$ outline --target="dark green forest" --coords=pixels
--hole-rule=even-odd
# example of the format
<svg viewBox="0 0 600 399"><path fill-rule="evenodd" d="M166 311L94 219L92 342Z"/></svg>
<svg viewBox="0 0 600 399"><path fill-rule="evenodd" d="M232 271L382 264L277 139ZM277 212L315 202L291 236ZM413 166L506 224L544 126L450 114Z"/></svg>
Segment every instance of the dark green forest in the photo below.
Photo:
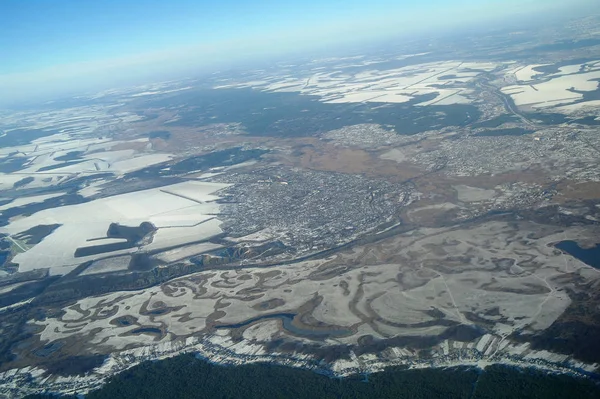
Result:
<svg viewBox="0 0 600 399"><path fill-rule="evenodd" d="M102 388L86 395L86 399L115 399L120 398L139 399L231 398L258 399L277 398L312 399L319 398L370 399L379 398L442 399L463 398L467 399L532 398L545 399L549 398L572 399L600 398L600 386L591 380L563 375L548 374L532 369L520 369L498 365L487 367L485 371L464 367L441 369L408 370L401 368L392 368L380 373L342 378L333 378L310 371L287 367L259 364L236 366L221 366L212 364L188 354L161 361L143 363L114 377ZM33 395L26 398L48 398L48 395Z"/></svg>

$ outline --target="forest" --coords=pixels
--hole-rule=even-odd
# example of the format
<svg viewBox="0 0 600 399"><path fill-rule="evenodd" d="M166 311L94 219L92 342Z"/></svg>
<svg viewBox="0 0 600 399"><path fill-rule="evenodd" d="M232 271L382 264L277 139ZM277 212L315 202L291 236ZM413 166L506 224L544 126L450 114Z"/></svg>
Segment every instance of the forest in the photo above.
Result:
<svg viewBox="0 0 600 399"><path fill-rule="evenodd" d="M575 399L600 398L600 386L597 381L564 375L549 374L535 369L521 369L499 365L488 366L485 370L466 367L412 370L396 367L378 373L341 378L335 378L307 370L264 364L253 364L237 366L225 366L213 364L189 354L184 354L167 360L143 363L113 377L100 389L85 395L86 399L114 399L119 398L138 399L232 398L258 399L277 398L313 399L318 398L344 399L375 398L445 399L460 398L470 399L531 398L548 398ZM51 398L51 395L29 395L27 399Z"/></svg>

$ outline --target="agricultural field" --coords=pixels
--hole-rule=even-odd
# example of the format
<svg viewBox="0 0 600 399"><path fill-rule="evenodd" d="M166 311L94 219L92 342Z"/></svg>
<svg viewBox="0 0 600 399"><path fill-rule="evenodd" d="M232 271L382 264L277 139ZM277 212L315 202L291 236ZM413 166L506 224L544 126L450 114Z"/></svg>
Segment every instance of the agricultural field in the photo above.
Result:
<svg viewBox="0 0 600 399"><path fill-rule="evenodd" d="M531 110L553 108L560 113L571 113L581 109L594 106L596 100L592 93L598 90L600 75L600 60L595 60L586 63L560 66L555 69L547 69L550 65L531 65L518 69L514 73L519 84L502 88L503 93L510 95L516 105L525 110Z"/></svg>

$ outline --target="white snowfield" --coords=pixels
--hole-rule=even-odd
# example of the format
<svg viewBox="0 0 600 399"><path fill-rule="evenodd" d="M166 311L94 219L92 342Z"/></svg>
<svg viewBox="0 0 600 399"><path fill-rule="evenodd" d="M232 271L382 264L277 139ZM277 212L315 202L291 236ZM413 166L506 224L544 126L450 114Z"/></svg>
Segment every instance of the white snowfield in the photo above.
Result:
<svg viewBox="0 0 600 399"><path fill-rule="evenodd" d="M273 313L298 314L292 325L308 334L326 327L333 334L322 339L322 346L356 345L361 336L370 335L376 339L440 335L448 326L434 321L442 319L467 326L478 326L472 315L485 320L485 333L467 341L453 336L434 344L426 357L421 357L419 350L411 345L390 346L376 353L350 354L350 358L337 360L329 366L336 375L374 372L393 365L404 365L414 368L465 366L483 367L496 363L539 368L546 371L575 374L594 371L599 365L580 362L567 355L534 349L529 343L511 339L512 332L536 333L549 327L569 306L571 299L565 287L572 285L573 277L594 285L600 278L597 270L554 250L550 244L558 240L584 238L589 232L576 227L545 226L543 237L531 240L531 231L539 231L539 226L529 222L486 222L465 229L445 228L424 228L385 239L380 248L385 259L396 259L389 263L373 258L367 265L355 262L373 251L371 246L358 246L323 259L309 260L283 266L205 271L178 278L144 290L113 292L94 297L83 298L64 308L64 313L28 322L38 329L40 341L47 344L68 339L78 340L84 351L109 354L105 363L82 377L41 376L39 369L23 368L0 373L0 382L20 382L32 389L52 387L63 392L85 392L104 383L104 379L145 360L159 359L187 352L197 353L217 363L238 364L261 361L312 368L317 358L299 351L292 353L268 349L273 340L284 339L300 343L314 342L307 336L290 330L284 321L267 317ZM132 316L137 324L116 324L115 319ZM304 315L318 322L320 327L303 325ZM247 321L247 325L232 330L225 326ZM470 254L451 265L443 262ZM216 330L211 325L215 319L223 327ZM148 313L148 309L165 309L157 314ZM127 259L123 256L120 266L125 268ZM317 296L321 301L307 306ZM472 190L467 185L458 191ZM261 294L247 297L248 292Z"/></svg>
<svg viewBox="0 0 600 399"><path fill-rule="evenodd" d="M467 88L467 84L481 73L494 70L502 64L492 63L466 62L454 61L445 61L414 65L388 70L371 70L353 74L336 71L329 73L318 71L307 78L279 77L262 81L253 81L219 86L215 88L250 87L275 92L299 92L303 94L317 96L325 103L362 103L366 102L383 103L403 103L411 101L418 96L435 94L435 98L417 105L445 105L467 103L471 101L468 96L472 91Z"/></svg>
<svg viewBox="0 0 600 399"><path fill-rule="evenodd" d="M542 67L547 65L549 64L533 64L521 68L514 72L515 75L518 80L524 82L532 80L535 76L542 74L542 72L539 72L535 70L535 68Z"/></svg>
<svg viewBox="0 0 600 399"><path fill-rule="evenodd" d="M24 145L0 148L0 157L4 157L10 154L13 159L22 160L23 167L15 173L0 173L0 190L11 189L15 183L27 178L34 178L23 185L27 188L51 187L71 177L107 172L118 176L174 159L172 154L152 152L149 138L141 138L125 141L113 140L109 138L87 137L82 138L81 134L59 133L37 139L28 144ZM121 145L145 145L146 149L141 151L130 149L112 150Z"/></svg>
<svg viewBox="0 0 600 399"><path fill-rule="evenodd" d="M557 72L548 74L534 70L535 68L548 65L546 64L535 64L527 66L512 72L520 84L503 87L502 92L511 96L516 105L526 110L545 109L569 114L584 109L597 106L598 100L584 100L584 93L598 90L600 83L600 65L596 60L583 64L576 64L559 67Z"/></svg>
<svg viewBox="0 0 600 399"><path fill-rule="evenodd" d="M25 205L44 202L45 200L57 197L64 195L64 192L57 192L55 193L47 194L32 196L16 198L10 202L0 206L0 212L11 208L24 206ZM4 198L0 198L0 200L8 200Z"/></svg>
<svg viewBox="0 0 600 399"><path fill-rule="evenodd" d="M61 207L40 211L28 217L12 221L9 225L2 228L1 232L13 235L39 225L61 224L58 228L32 248L15 256L13 262L18 263L20 272L49 267L52 274L64 274L86 261L134 252L140 249L136 247L102 254L75 258L74 253L75 248L106 244L110 240L88 241L97 238L105 237L109 226L113 222L129 226L137 226L143 222L152 222L158 229L151 243L141 248L150 250L173 247L193 242L199 242L221 233L220 222L216 217L220 207L214 201L220 198L212 193L229 186L224 184L195 181L190 181L174 185L104 198L81 204Z"/></svg>

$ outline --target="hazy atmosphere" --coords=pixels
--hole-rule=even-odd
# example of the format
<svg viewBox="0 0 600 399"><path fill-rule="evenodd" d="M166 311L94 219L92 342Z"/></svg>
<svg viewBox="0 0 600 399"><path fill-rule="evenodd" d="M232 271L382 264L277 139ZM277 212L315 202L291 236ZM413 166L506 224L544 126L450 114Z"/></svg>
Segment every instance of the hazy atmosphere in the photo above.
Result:
<svg viewBox="0 0 600 399"><path fill-rule="evenodd" d="M456 1L438 0L423 2L412 0L376 0L368 2L355 0L303 1L251 1L247 0L201 1L175 0L170 2L158 1L84 1L8 0L0 3L0 48L2 52L0 68L0 104L8 105L15 100L45 99L58 95L125 84L139 83L155 79L181 77L282 56L304 54L316 51L336 51L338 46L370 44L379 39L428 35L444 30L451 31L493 23L499 26L512 23L514 18L531 18L535 13L582 12L576 5L591 5L593 1L566 2L561 0L489 0L485 1L463 0Z"/></svg>
<svg viewBox="0 0 600 399"><path fill-rule="evenodd" d="M600 399L600 11L597 0L325 1L124 1L0 0L0 399L178 399L185 398L302 399L341 398L368 399Z"/></svg>

